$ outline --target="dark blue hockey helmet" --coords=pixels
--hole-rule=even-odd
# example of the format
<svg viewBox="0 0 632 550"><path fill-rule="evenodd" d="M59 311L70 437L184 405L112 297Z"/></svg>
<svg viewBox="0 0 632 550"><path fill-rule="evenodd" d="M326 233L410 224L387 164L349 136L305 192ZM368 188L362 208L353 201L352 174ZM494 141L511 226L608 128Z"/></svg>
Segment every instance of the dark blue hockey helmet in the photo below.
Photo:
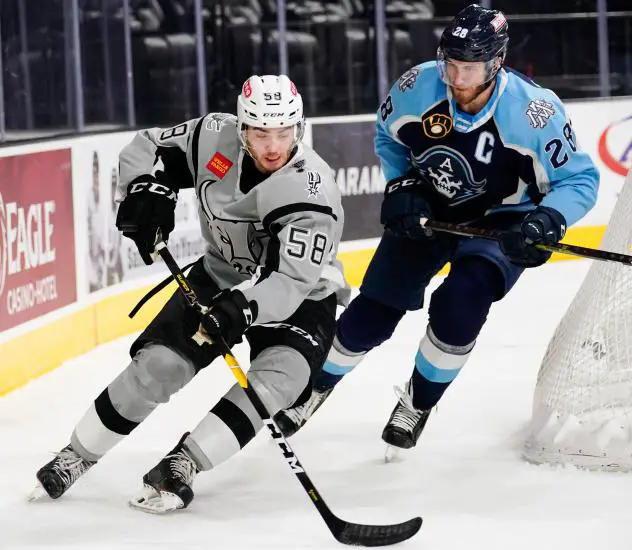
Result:
<svg viewBox="0 0 632 550"><path fill-rule="evenodd" d="M502 11L483 8L477 4L471 4L459 12L445 29L442 34L437 53L439 63L451 60L474 62L489 62L488 80L494 76L504 61L506 55L509 38L507 21Z"/></svg>

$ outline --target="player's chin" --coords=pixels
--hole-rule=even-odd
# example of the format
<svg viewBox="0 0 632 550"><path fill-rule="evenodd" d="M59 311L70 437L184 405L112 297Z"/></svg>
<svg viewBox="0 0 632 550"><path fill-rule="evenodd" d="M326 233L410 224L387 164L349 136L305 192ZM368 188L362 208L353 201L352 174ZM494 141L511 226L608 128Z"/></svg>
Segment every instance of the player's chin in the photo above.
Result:
<svg viewBox="0 0 632 550"><path fill-rule="evenodd" d="M453 95L468 96L473 94L476 92L476 88L468 86L469 87L458 87L452 86Z"/></svg>
<svg viewBox="0 0 632 550"><path fill-rule="evenodd" d="M269 159L271 158L266 158L262 159L261 163L264 169L268 172L273 172L283 167L286 162L286 160L282 155L277 158Z"/></svg>
<svg viewBox="0 0 632 550"><path fill-rule="evenodd" d="M467 104L478 96L477 90L470 88L460 90L456 88L453 93L454 98L461 104Z"/></svg>

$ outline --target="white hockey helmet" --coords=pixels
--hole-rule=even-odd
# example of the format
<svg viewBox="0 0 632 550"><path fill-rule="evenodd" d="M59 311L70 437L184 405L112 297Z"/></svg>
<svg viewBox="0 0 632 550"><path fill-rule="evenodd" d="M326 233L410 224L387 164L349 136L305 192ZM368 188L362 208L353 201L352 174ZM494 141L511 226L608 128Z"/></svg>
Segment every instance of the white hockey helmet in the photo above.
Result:
<svg viewBox="0 0 632 550"><path fill-rule="evenodd" d="M286 75L253 75L245 81L237 101L237 114L239 129L239 136L243 145L247 148L245 133L246 127L265 128L271 128L294 127L294 146L302 139L305 125L303 111L303 101L295 85Z"/></svg>

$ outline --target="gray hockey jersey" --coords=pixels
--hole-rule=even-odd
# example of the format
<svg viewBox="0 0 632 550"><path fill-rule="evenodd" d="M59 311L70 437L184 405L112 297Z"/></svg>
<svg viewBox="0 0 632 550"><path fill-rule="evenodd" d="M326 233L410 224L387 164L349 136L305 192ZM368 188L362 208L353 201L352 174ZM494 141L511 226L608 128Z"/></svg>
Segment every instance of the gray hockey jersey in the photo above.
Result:
<svg viewBox="0 0 632 550"><path fill-rule="evenodd" d="M340 194L331 168L310 148L301 144L288 164L249 190L240 185L242 162L245 154L239 140L236 116L221 113L212 113L167 129L153 128L140 131L121 152L119 160L120 178L117 198L119 202L125 197L128 185L137 177L162 171L178 188L195 187L202 233L208 244L204 262L207 271L221 288L238 287L250 301L256 301L258 312L254 325L286 320L305 299L320 300L336 291L340 303L346 300L348 289L341 267L336 258L344 220Z"/></svg>

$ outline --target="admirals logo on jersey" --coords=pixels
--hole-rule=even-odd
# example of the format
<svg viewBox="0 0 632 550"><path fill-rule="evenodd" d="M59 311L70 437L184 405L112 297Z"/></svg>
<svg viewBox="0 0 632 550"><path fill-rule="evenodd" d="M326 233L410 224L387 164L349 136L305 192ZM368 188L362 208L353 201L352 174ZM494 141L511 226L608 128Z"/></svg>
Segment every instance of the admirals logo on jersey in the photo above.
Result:
<svg viewBox="0 0 632 550"><path fill-rule="evenodd" d="M405 72L398 80L398 87L401 92L404 92L410 89L412 89L418 77L420 70L418 67L413 67Z"/></svg>
<svg viewBox="0 0 632 550"><path fill-rule="evenodd" d="M308 171L308 181L306 189L308 193L308 198L317 198L320 193L320 189L322 181L319 173L312 171Z"/></svg>
<svg viewBox="0 0 632 550"><path fill-rule="evenodd" d="M481 195L486 191L486 179L476 181L469 163L461 154L450 148L439 146L434 146L420 156L414 157L415 165L420 171L426 175L439 193L450 199L450 205L457 205Z"/></svg>
<svg viewBox="0 0 632 550"><path fill-rule="evenodd" d="M530 102L525 113L529 120L530 125L535 128L544 128L547 124L549 118L555 114L555 109L553 104L543 99L535 99Z"/></svg>

